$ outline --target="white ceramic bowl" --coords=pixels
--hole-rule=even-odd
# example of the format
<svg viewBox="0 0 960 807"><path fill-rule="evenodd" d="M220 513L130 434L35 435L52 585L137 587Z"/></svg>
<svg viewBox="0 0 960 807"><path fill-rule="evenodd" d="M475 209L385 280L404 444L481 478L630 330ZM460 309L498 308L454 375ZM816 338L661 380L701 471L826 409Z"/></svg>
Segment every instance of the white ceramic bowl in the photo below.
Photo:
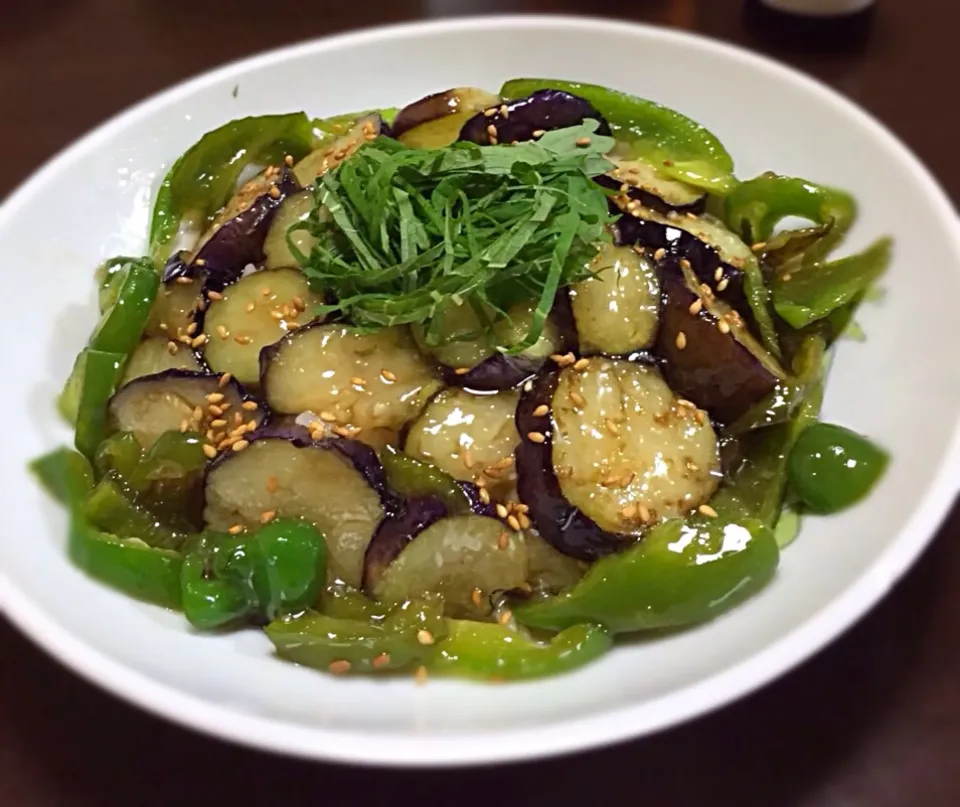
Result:
<svg viewBox="0 0 960 807"><path fill-rule="evenodd" d="M544 756L643 735L727 703L785 672L835 637L884 595L927 544L952 501L960 478L960 366L954 354L960 335L959 319L933 306L960 298L960 232L951 205L925 169L885 128L831 90L771 61L712 41L654 28L582 19L493 17L391 27L299 45L227 66L160 94L105 124L48 164L0 207L0 232L6 275L0 410L5 427L2 453L4 534L0 547L0 606L36 642L78 673L146 709L202 731L262 748L320 759L403 765L474 763ZM846 248L859 248L882 232L896 235L896 254L882 303L866 305L860 318L869 340L842 343L830 380L824 416L866 432L890 449L895 461L868 503L836 517L807 521L799 540L785 552L775 583L751 602L711 624L660 640L631 643L576 674L535 683L499 686L336 679L272 659L266 639L256 631L213 638L192 633L179 615L135 602L91 581L71 566L64 552L65 517L24 472L27 459L71 437L55 416L53 399L95 317L91 270L104 257L143 249L148 213L159 176L179 153L207 130L241 115L304 109L319 116L363 107L401 105L432 91L462 84L497 88L505 78L526 75L554 76L610 85L669 104L704 123L724 141L745 177L769 168L849 188L862 203L862 216Z"/></svg>

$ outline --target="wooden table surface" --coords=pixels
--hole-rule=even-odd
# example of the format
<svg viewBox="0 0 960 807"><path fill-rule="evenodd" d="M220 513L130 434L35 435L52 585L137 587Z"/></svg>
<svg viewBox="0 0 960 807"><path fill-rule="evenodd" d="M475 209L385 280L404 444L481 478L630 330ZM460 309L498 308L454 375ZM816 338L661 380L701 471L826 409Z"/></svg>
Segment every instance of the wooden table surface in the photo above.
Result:
<svg viewBox="0 0 960 807"><path fill-rule="evenodd" d="M957 509L919 564L883 603L851 632L795 672L732 707L656 737L566 759L491 769L432 772L370 771L285 760L222 744L142 714L60 668L0 618L0 805L15 807L66 805L204 805L397 804L583 804L595 799L607 805L814 807L957 807L960 803L960 515ZM691 29L767 51L822 79L866 107L899 134L935 172L955 200L960 199L960 119L956 99L956 36L960 7L945 0L882 0L874 35L862 52L830 55L773 49L743 29L738 0L595 0L591 3L538 0L452 0L375 2L154 0L4 0L0 5L0 197L71 140L143 96L225 61L269 47L364 25L430 16L522 10L601 14ZM64 189L82 201L83 188Z"/></svg>

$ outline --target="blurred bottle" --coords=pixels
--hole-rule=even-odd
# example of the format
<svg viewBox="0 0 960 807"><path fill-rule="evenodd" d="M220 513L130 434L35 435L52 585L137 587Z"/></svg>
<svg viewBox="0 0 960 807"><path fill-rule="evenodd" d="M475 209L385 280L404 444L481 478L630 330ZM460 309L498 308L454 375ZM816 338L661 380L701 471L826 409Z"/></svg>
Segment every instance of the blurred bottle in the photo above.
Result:
<svg viewBox="0 0 960 807"><path fill-rule="evenodd" d="M752 30L779 43L799 46L813 50L854 48L864 43L869 36L876 10L875 0L746 0L744 10L745 22Z"/></svg>

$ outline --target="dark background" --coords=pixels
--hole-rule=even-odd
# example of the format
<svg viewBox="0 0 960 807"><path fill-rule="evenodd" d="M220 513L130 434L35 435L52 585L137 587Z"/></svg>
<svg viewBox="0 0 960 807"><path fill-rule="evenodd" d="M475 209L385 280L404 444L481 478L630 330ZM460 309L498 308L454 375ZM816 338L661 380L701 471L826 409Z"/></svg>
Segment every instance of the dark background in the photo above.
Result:
<svg viewBox="0 0 960 807"><path fill-rule="evenodd" d="M572 804L770 807L957 807L960 803L960 511L955 511L922 561L881 605L850 633L794 673L734 706L685 726L642 741L555 761L477 770L392 772L332 767L279 759L200 737L135 711L55 665L0 619L0 804L21 807L57 805L265 805L424 804ZM946 0L881 0L874 33L862 51L830 54L779 47L744 30L738 0L596 0L588 2L533 0L435 0L431 3L300 0L45 0L0 0L0 198L74 138L144 96L213 66L263 49L360 26L436 15L513 11L545 11L602 14L699 31L768 52L820 78L866 107L899 134L935 172L955 201L960 197L956 53L960 6ZM82 201L83 188L67 189Z"/></svg>

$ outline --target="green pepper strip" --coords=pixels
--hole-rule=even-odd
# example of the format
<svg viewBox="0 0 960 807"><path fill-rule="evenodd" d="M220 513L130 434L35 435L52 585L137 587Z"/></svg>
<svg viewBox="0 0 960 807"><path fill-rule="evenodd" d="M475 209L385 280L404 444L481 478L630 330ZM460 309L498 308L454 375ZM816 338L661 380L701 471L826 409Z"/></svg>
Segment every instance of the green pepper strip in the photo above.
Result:
<svg viewBox="0 0 960 807"><path fill-rule="evenodd" d="M250 613L250 605L244 589L232 581L219 579L213 576L210 570L210 559L217 548L216 543L211 541L209 536L204 536L198 545L184 559L181 574L182 604L185 617L195 627L201 630L212 630L241 622Z"/></svg>
<svg viewBox="0 0 960 807"><path fill-rule="evenodd" d="M426 666L431 673L485 680L523 680L564 673L591 662L612 648L612 639L603 629L595 625L579 624L566 628L546 642L537 643L506 627L496 624L471 621L448 620L448 636L436 645L436 649Z"/></svg>
<svg viewBox="0 0 960 807"><path fill-rule="evenodd" d="M732 518L718 508L719 518L694 517L685 522L676 518L654 528L642 540L624 552L601 559L593 565L581 581L566 593L515 607L514 614L521 624L558 631L583 623L597 623L615 633L685 626L709 620L751 596L771 579L779 562L779 551L771 530L757 519Z"/></svg>
<svg viewBox="0 0 960 807"><path fill-rule="evenodd" d="M795 216L810 220L824 228L824 235L803 254L805 262L814 262L827 255L843 238L855 220L857 212L856 203L852 196L840 190L815 184L804 179L767 173L740 184L724 201L724 217L727 225L751 244L770 241L777 224L786 217Z"/></svg>
<svg viewBox="0 0 960 807"><path fill-rule="evenodd" d="M131 352L139 342L150 313L159 288L160 276L149 261L130 265L118 290L116 300L102 315L89 340L89 347L100 351L127 354Z"/></svg>
<svg viewBox="0 0 960 807"><path fill-rule="evenodd" d="M776 281L772 289L775 311L792 327L801 328L827 317L862 296L886 269L890 262L892 243L889 238L882 238L861 253L824 264L804 265L788 275L781 275Z"/></svg>
<svg viewBox="0 0 960 807"><path fill-rule="evenodd" d="M150 546L165 549L179 549L185 540L185 535L168 528L158 521L156 517L139 507L130 500L119 485L112 479L104 478L96 486L85 503L84 512L87 519L95 527L123 538L138 538Z"/></svg>
<svg viewBox="0 0 960 807"><path fill-rule="evenodd" d="M862 500L881 477L889 463L889 453L865 438L843 427L827 423L813 423L801 432L791 448L787 466L791 488L807 508L816 513L827 514L838 512Z"/></svg>
<svg viewBox="0 0 960 807"><path fill-rule="evenodd" d="M408 497L423 496L433 496L444 502L451 515L466 515L471 513L471 505L468 496L453 478L432 464L413 457L388 444L382 453L381 458L390 488L400 495Z"/></svg>
<svg viewBox="0 0 960 807"><path fill-rule="evenodd" d="M338 672L381 672L400 669L428 661L433 651L431 643L444 638L447 629L440 602L431 601L411 601L394 609L380 622L375 623L308 612L294 618L276 621L266 626L265 631L280 657L317 669Z"/></svg>
<svg viewBox="0 0 960 807"><path fill-rule="evenodd" d="M137 539L121 539L93 528L83 516L83 502L92 489L93 474L88 461L78 453L62 448L33 461L30 467L47 489L70 509L69 554L72 561L86 573L132 596L169 608L180 608L180 575L182 558L179 553L149 547Z"/></svg>
<svg viewBox="0 0 960 807"><path fill-rule="evenodd" d="M318 600L326 573L327 551L324 537L311 524L290 519L277 519L238 541L228 550L217 553L213 566L213 574L220 579L233 581L246 595L252 611L269 620L300 612L314 605Z"/></svg>
<svg viewBox="0 0 960 807"><path fill-rule="evenodd" d="M121 378L126 358L125 354L104 352L89 348L84 351L82 380L80 390L75 438L76 448L87 457L92 457L108 433L108 421L107 404Z"/></svg>
<svg viewBox="0 0 960 807"><path fill-rule="evenodd" d="M615 137L621 141L629 141L634 155L654 163L662 174L721 195L728 193L738 185L733 173L733 160L718 139L703 126L673 110L650 101L597 85L538 78L508 80L499 93L505 100L521 98L543 89L555 89L575 94L589 101L608 122Z"/></svg>

